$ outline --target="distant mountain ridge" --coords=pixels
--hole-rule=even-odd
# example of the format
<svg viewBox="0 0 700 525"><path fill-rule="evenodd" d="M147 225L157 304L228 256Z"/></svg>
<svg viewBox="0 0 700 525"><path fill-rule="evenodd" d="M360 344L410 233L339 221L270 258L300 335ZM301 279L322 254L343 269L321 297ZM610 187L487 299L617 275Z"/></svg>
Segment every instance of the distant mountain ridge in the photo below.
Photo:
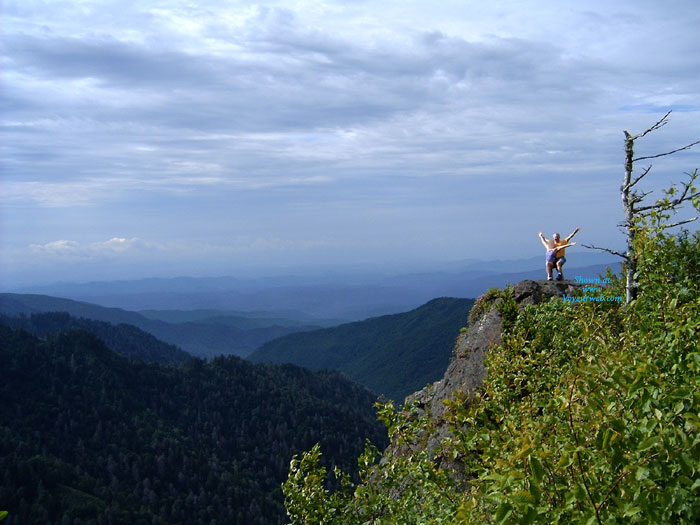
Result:
<svg viewBox="0 0 700 525"><path fill-rule="evenodd" d="M462 327L466 326L468 313L474 303L474 299L438 298L408 312L377 317L333 327L289 335L267 342L248 357L252 362L290 363L312 369L329 369L341 371L367 388L402 403L405 396L438 379L443 374L452 354L454 343Z"/></svg>
<svg viewBox="0 0 700 525"><path fill-rule="evenodd" d="M215 325L226 325L244 329L262 328L272 326L285 326L305 329L309 327L320 327L325 325L317 326L297 319L280 317L272 312L244 312L207 309L197 310L143 310L136 312L147 318L177 324L191 322Z"/></svg>
<svg viewBox="0 0 700 525"><path fill-rule="evenodd" d="M248 323L251 328L240 328L236 326L237 318L225 316L221 313L208 321L201 319L195 322L171 323L146 317L136 312L110 307L105 307L81 301L33 294L16 294L2 293L0 297L0 313L11 316L47 312L65 312L76 318L81 317L116 324L126 324L133 325L167 343L176 345L193 355L201 357L214 357L218 355L231 355L246 356L266 341L301 330L318 328L315 326L308 326L289 320L280 325L267 323L260 318L254 321L239 320L240 324Z"/></svg>
<svg viewBox="0 0 700 525"><path fill-rule="evenodd" d="M255 310L272 312L271 317L290 318L309 325L329 326L413 309L436 297L478 297L491 287L500 287L526 279L542 279L544 275L543 256L516 260L498 260L488 261L466 260L438 266L436 270L390 275L386 273L320 273L316 275L257 278L247 280L235 277L152 279L124 281L81 283L65 283L20 289L16 292L57 296L135 311L148 310L180 310L211 309L233 311L248 311ZM610 266L616 271L620 266L610 255L579 251L573 253L564 269L568 278L577 275L596 276Z"/></svg>
<svg viewBox="0 0 700 525"><path fill-rule="evenodd" d="M139 360L149 363L158 363L172 365L182 365L193 357L176 346L160 341L152 335L130 324L115 324L83 318L75 318L64 312L47 312L13 317L0 314L0 325L21 329L40 337L53 336L75 330L81 330L95 335L109 348L115 352L130 358Z"/></svg>

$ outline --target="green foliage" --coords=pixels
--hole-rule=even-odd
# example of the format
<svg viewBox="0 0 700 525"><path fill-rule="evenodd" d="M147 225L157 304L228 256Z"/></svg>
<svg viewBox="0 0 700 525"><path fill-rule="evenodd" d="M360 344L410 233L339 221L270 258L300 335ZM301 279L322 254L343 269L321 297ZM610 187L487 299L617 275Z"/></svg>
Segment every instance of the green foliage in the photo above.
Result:
<svg viewBox="0 0 700 525"><path fill-rule="evenodd" d="M293 524L336 524L340 525L365 523L386 524L450 523L454 518L457 498L456 483L445 469L436 468L434 460L424 449L415 446L431 427L427 415L416 417L414 407L409 407L400 413L395 410L393 403L377 404L380 419L387 425L392 442L396 445L396 453L387 461L376 462L380 456L377 448L368 443L358 462L360 470L360 484L353 486L349 478L338 469L334 469L334 477L340 481L341 490L330 492L325 489L326 471L318 465L321 449L317 446L292 461L289 476L283 487L286 508ZM427 520L420 516L431 516Z"/></svg>
<svg viewBox="0 0 700 525"><path fill-rule="evenodd" d="M0 522L8 516L8 512L6 511L0 511Z"/></svg>
<svg viewBox="0 0 700 525"><path fill-rule="evenodd" d="M500 293L500 300L496 302L496 308L502 319L502 331L505 333L510 331L514 324L519 314L519 309L516 303L512 287L510 285Z"/></svg>
<svg viewBox="0 0 700 525"><path fill-rule="evenodd" d="M474 325L477 322L490 310L495 301L501 297L502 290L498 288L491 288L477 299L469 313L468 321L470 326Z"/></svg>
<svg viewBox="0 0 700 525"><path fill-rule="evenodd" d="M692 254L698 259L698 239L640 236L640 299L627 310L611 304L566 305L558 301L525 310L498 352L491 352L488 362L489 380L471 407L455 406L453 418L463 417L471 426L461 431L455 445L469 460L467 467L476 477L469 497L461 506L459 516L463 522L548 523L567 521L574 523L694 523L698 519L700 487L697 471L700 466L700 441L697 436L697 413L700 406L699 383L693 362L700 358L696 339L699 328L697 274L687 260ZM682 305L678 300L679 294L687 299Z"/></svg>
<svg viewBox="0 0 700 525"><path fill-rule="evenodd" d="M492 288L477 299L469 313L469 325L473 325L481 320L483 316L489 312L494 305L501 316L503 321L502 327L504 331L510 330L518 314L518 307L515 301L512 286L508 286L504 289Z"/></svg>
<svg viewBox="0 0 700 525"><path fill-rule="evenodd" d="M407 418L403 415L385 416L396 454L371 467L372 475L362 474L363 483L335 497L332 514L325 515L325 523L567 523L578 524L677 523L692 524L700 522L700 233L669 236L652 224L636 237L640 292L638 299L626 307L616 303L568 303L558 299L527 307L518 316L506 294L499 308L506 327L501 344L487 355L488 378L474 398L449 402L446 416L452 434L430 458L419 444L433 432L428 418ZM293 520L304 523L304 503L297 500ZM606 293L622 294L623 283L615 277ZM467 491L454 486L458 472L470 480ZM424 490L417 495L410 488L423 475ZM449 472L437 467L441 457L453 461ZM305 478L297 467L295 483L301 487ZM393 522L389 512L397 512L402 518Z"/></svg>

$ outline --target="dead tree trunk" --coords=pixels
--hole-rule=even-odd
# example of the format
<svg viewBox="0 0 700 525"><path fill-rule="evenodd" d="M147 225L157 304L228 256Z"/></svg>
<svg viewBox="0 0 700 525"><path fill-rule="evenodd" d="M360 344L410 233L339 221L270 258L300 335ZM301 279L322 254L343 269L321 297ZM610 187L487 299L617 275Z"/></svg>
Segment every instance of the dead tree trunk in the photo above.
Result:
<svg viewBox="0 0 700 525"><path fill-rule="evenodd" d="M621 187L621 197L625 218L624 222L627 241L627 249L625 253L626 265L626 304L628 304L637 297L637 285L635 277L637 267L634 246L635 229L634 212L634 193L631 189L632 176L634 165L634 144L635 138L625 131L625 171L623 183Z"/></svg>
<svg viewBox="0 0 700 525"><path fill-rule="evenodd" d="M667 156L692 147L700 143L700 140L677 149L667 152L650 156L634 157L634 151L635 141L664 126L668 121L669 111L657 122L642 133L633 136L625 130L625 170L623 182L621 188L621 198L625 218L622 224L625 231L627 244L625 253L621 253L614 250L588 245L582 245L589 248L602 250L621 257L625 260L626 274L626 305L636 298L638 293L638 285L636 280L638 257L635 247L635 239L637 231L644 219L654 215L663 214L670 211L675 212L683 202L697 198L700 194L693 185L699 174L697 170L689 174L689 180L683 183L678 198L670 198L678 192L673 187L666 192L666 197L651 205L641 206L642 201L650 192L638 192L633 187L651 171L652 165L645 168L637 177L633 178L634 166L635 162ZM668 228L690 222L698 218L694 218L670 224L663 224L660 228Z"/></svg>

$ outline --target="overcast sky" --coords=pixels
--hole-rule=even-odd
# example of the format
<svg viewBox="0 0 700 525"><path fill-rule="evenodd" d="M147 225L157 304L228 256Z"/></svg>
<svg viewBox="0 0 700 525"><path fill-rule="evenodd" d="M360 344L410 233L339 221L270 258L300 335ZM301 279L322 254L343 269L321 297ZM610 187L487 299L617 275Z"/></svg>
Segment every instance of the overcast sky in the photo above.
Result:
<svg viewBox="0 0 700 525"><path fill-rule="evenodd" d="M2 0L0 81L1 287L21 283L184 275L224 275L318 265L380 266L392 271L468 258L516 259L541 253L537 231L569 233L580 225L579 242L621 248L619 188L622 176L623 130L640 133L672 109L670 124L638 144L638 152L653 154L700 139L700 12L696 0L413 1L409 0L355 1ZM645 190L661 187L700 166L700 149L658 160Z"/></svg>

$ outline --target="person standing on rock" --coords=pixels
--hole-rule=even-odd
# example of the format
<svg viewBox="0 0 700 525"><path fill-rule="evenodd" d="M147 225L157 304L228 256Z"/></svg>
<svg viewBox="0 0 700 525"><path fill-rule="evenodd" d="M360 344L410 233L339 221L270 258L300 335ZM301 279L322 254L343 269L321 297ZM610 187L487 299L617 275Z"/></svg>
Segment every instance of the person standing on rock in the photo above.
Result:
<svg viewBox="0 0 700 525"><path fill-rule="evenodd" d="M559 233L555 233L551 240L544 237L541 231L538 234L547 252L546 257L546 266L547 280L553 280L553 269L556 268L558 272L557 280L563 280L564 278L562 266L566 262L565 253L565 248L575 245L575 242L570 243L571 238L581 229L578 226L569 236L561 241Z"/></svg>

